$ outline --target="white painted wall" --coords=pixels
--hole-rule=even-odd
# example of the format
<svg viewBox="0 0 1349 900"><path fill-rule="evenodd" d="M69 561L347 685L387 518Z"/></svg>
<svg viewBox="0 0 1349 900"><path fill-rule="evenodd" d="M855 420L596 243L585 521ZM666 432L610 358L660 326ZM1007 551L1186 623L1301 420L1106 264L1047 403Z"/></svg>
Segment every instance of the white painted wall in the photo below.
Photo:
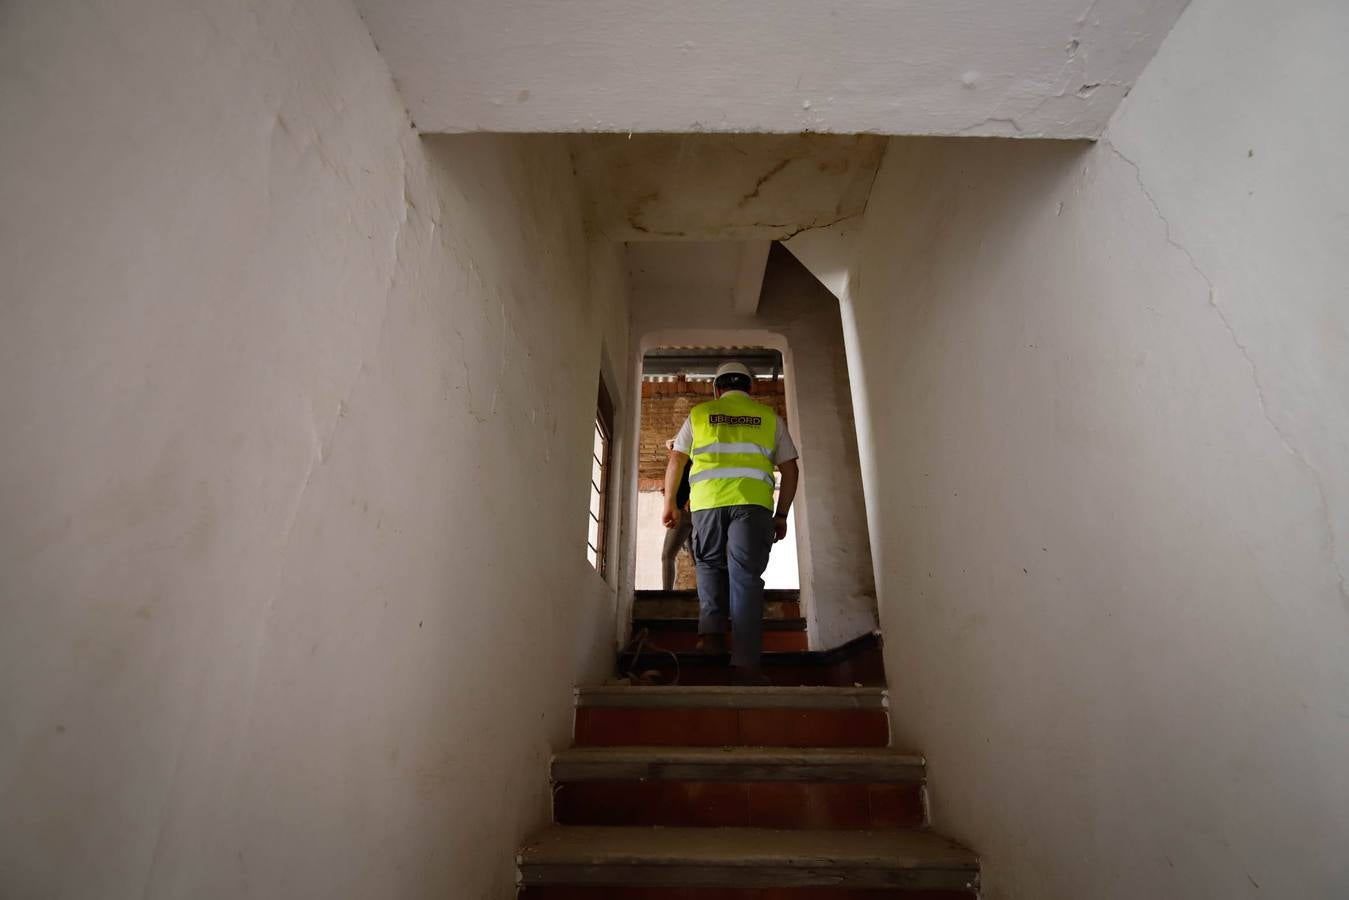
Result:
<svg viewBox="0 0 1349 900"><path fill-rule="evenodd" d="M9 897L512 897L516 842L547 816L546 758L569 738L572 683L602 676L611 662L614 594L586 565L583 544L589 445L603 340L621 402L628 380L621 247L587 244L566 145L558 138L461 137L419 141L361 20L346 3L136 2L10 4L0 34L0 291L0 791L0 894Z"/></svg>
<svg viewBox="0 0 1349 900"><path fill-rule="evenodd" d="M657 346L765 346L779 349L784 355L789 423L801 456L801 485L793 510L802 603L812 648L822 649L834 647L876 628L876 600L839 307L835 298L779 247L770 254L758 311L749 316L735 312L734 298L741 248L733 242L672 242L663 244L641 243L627 246L631 279L634 356Z"/></svg>
<svg viewBox="0 0 1349 900"><path fill-rule="evenodd" d="M427 131L630 132L805 132L1080 137L1097 135L1185 6L1186 0L945 0L852 0L840 4L811 0L681 0L513 0L356 0L420 128Z"/></svg>
<svg viewBox="0 0 1349 900"><path fill-rule="evenodd" d="M660 555L666 530L660 520L663 509L663 494L658 491L645 491L636 493L636 515L634 532L636 541L635 552L634 583L635 589L658 589L662 588Z"/></svg>
<svg viewBox="0 0 1349 900"><path fill-rule="evenodd" d="M1349 6L1331 1L1284 5L1200 0L1182 18L1099 145L893 140L875 187L850 295L850 347L862 364L871 440L864 439L896 742L927 753L935 824L981 852L989 898L1324 898L1349 896L1349 591L1349 305L1349 183L1343 167L1349 115L1310 86L1340 83L1349 75Z"/></svg>

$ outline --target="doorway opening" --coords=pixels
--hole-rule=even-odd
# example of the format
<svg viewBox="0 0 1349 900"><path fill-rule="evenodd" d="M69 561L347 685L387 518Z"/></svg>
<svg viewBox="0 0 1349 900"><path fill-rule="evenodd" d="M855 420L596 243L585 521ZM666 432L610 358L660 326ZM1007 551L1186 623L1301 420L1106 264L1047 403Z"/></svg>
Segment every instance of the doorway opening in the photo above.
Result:
<svg viewBox="0 0 1349 900"><path fill-rule="evenodd" d="M764 347L660 347L644 353L642 367L637 476L638 483L635 576L636 590L658 590L667 587L674 590L694 590L696 585L691 546L673 547L673 571L667 571L665 559L667 531L661 522L663 481L669 453L667 442L673 439L695 405L713 399L713 376L718 366L730 359L744 363L755 376L751 397L772 408L789 425L783 356L778 350ZM799 589L800 581L797 553L795 511L789 513L789 539L775 543L763 578L768 589Z"/></svg>

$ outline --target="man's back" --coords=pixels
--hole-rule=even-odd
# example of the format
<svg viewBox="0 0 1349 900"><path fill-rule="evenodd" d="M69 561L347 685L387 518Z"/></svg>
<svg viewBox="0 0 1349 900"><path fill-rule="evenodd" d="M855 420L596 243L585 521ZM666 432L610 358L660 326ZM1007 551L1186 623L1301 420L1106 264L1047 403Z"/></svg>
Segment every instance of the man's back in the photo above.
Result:
<svg viewBox="0 0 1349 900"><path fill-rule="evenodd" d="M694 510L740 505L754 505L772 509L774 480L773 472L777 443L778 417L771 408L754 400L742 392L734 391L694 407L689 418L692 434L690 483L692 487L691 503Z"/></svg>

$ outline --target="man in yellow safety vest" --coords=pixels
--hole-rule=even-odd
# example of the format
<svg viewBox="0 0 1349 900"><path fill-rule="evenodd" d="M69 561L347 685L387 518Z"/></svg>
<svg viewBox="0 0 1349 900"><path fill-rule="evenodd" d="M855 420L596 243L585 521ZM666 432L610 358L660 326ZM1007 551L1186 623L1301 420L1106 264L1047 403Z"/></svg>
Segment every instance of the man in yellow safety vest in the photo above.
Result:
<svg viewBox="0 0 1349 900"><path fill-rule="evenodd" d="M767 684L761 668L764 573L773 543L786 537L788 512L796 492L799 475L796 449L784 424L772 409L748 397L754 380L748 368L739 362L726 362L718 368L713 382L716 399L694 407L676 438L667 464L663 521L668 529L679 521L675 497L685 464L691 457L690 502L693 518L693 545L700 605L699 626L700 648L707 652L724 652L728 612L733 636L732 664L737 683ZM774 513L774 466L781 471L781 483Z"/></svg>

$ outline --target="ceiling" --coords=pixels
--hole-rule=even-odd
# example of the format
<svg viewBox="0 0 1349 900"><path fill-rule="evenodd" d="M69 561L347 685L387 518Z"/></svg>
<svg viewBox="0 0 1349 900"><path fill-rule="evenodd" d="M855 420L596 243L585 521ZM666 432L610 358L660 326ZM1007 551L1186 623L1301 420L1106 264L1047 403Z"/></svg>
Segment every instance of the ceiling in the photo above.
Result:
<svg viewBox="0 0 1349 900"><path fill-rule="evenodd" d="M691 380L711 380L722 363L733 360L747 365L758 380L775 380L784 370L781 352L775 349L758 347L687 347L671 348L665 347L647 351L643 358L642 373L644 380L657 380L683 375Z"/></svg>
<svg viewBox="0 0 1349 900"><path fill-rule="evenodd" d="M355 0L420 130L427 132L696 132L851 133L1096 138L1184 8L1184 0L655 0Z"/></svg>
<svg viewBox="0 0 1349 900"><path fill-rule="evenodd" d="M806 228L818 228L862 212L888 139L870 135L774 135L662 134L652 135L575 135L570 139L573 164L586 196L586 223L591 230L615 241L677 240L730 241L783 239Z"/></svg>

